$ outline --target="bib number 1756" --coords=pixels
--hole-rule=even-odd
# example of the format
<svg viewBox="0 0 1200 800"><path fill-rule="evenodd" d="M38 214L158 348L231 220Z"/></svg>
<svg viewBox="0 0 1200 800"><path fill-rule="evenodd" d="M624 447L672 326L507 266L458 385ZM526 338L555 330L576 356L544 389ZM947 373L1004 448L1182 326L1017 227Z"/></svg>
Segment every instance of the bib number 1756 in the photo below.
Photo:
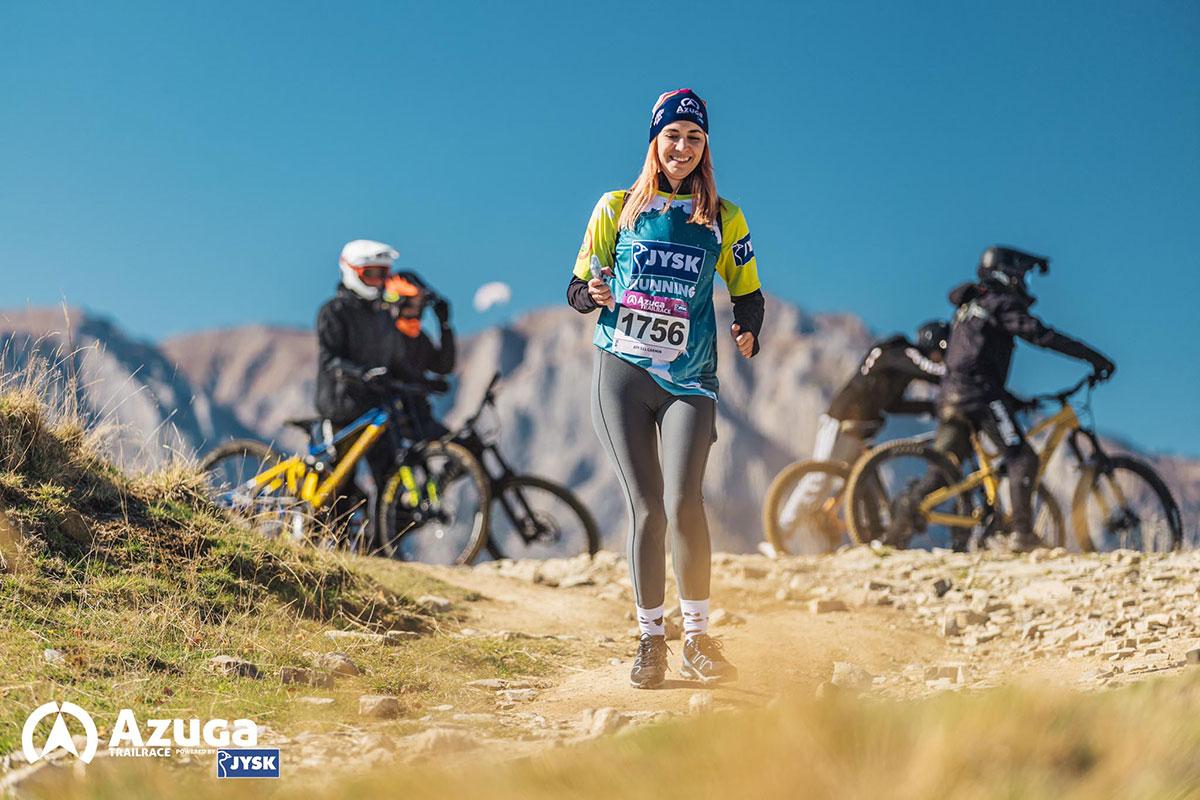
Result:
<svg viewBox="0 0 1200 800"><path fill-rule="evenodd" d="M682 348L686 340L687 330L687 321L656 314L635 311L624 307L618 318L618 326L626 336L654 344L666 344L676 348Z"/></svg>

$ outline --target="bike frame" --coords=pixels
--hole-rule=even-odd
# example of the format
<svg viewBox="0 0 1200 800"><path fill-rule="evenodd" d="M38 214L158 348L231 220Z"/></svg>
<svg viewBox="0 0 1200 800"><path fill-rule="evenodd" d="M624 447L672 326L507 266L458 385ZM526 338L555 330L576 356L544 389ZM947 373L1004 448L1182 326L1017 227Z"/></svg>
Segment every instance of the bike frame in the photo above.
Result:
<svg viewBox="0 0 1200 800"><path fill-rule="evenodd" d="M982 485L989 508L995 507L999 491L1000 477L994 456L988 453L982 445L979 436L973 435L971 442L980 467L958 483L936 490L925 497L917 507L929 523L961 528L975 527L982 520L985 509L977 507L971 516L938 512L933 509L947 500L968 493ZM1082 462L1082 456L1074 437L1081 429L1077 414L1069 403L1064 402L1060 411L1039 421L1026 434L1032 438L1049 430L1049 436L1038 454L1039 462L1036 480L1040 481L1050 461L1062 442L1066 440L1076 457Z"/></svg>
<svg viewBox="0 0 1200 800"><path fill-rule="evenodd" d="M384 409L372 409L336 434L331 442L311 446L307 457L294 455L256 475L250 480L257 490L277 491L285 486L287 494L307 502L315 509L321 509L327 504L365 453L385 432L390 420L390 414ZM318 459L331 453L338 444L358 433L362 433L339 461L331 473L322 481L315 466Z"/></svg>

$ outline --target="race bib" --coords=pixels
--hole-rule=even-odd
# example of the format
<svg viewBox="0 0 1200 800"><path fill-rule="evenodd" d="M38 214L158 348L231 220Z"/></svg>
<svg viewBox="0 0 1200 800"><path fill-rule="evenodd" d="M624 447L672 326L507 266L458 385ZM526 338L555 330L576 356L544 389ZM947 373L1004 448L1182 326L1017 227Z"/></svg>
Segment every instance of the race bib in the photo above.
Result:
<svg viewBox="0 0 1200 800"><path fill-rule="evenodd" d="M613 343L616 351L620 353L649 358L660 362L671 362L686 350L690 328L690 322L686 302L678 299L656 297L633 291L626 291L619 309Z"/></svg>

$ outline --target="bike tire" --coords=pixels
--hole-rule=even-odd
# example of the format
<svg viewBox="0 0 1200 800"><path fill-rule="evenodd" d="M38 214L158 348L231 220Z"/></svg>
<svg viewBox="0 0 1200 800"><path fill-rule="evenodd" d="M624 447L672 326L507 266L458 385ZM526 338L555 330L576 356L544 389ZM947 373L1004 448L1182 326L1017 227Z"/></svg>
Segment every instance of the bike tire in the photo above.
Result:
<svg viewBox="0 0 1200 800"><path fill-rule="evenodd" d="M1047 548L1064 547L1066 540L1066 525L1062 511L1057 501L1044 483L1039 483L1036 489L1033 512L1034 532ZM1040 524L1044 519L1050 530L1044 530ZM1043 518L1040 512L1043 508L1047 513L1047 517Z"/></svg>
<svg viewBox="0 0 1200 800"><path fill-rule="evenodd" d="M807 542L813 544L818 552L832 552L849 533L842 513L844 507L842 497L850 471L849 465L839 462L814 461L806 459L791 463L778 473L769 486L764 500L762 519L765 540L781 555L796 555L812 549L799 546ZM811 518L812 514L797 517L791 526L785 525L781 518L786 504L803 479L811 474L825 474L834 480L828 499L834 499L833 518L828 525L817 523L815 527L820 535L803 537L798 542L795 535L803 522ZM821 511L826 512L824 500ZM814 526L807 526L810 533ZM836 536L831 535L836 529Z"/></svg>
<svg viewBox="0 0 1200 800"><path fill-rule="evenodd" d="M1111 515L1104 519L1105 529L1099 532L1095 528L1095 520L1089 512L1098 509L1101 487L1106 480L1111 481L1119 471L1130 483L1130 488L1140 483L1145 485L1139 497L1153 504L1152 512L1161 515L1161 525L1165 527L1166 537L1154 536L1149 549L1167 551L1179 549L1183 542L1183 526L1178 506L1168 487L1151 465L1130 456L1118 455L1106 459L1105 464L1089 464L1084 468L1073 496L1071 514L1072 527L1076 542L1082 552L1094 552L1098 549L1107 549L1111 532L1109 526L1117 527L1124 522ZM1135 520L1140 527L1140 514L1136 514L1133 509L1127 507L1120 510L1135 514ZM1144 532L1139 547L1133 549L1147 550ZM1156 546L1160 541L1164 546L1160 548Z"/></svg>
<svg viewBox="0 0 1200 800"><path fill-rule="evenodd" d="M458 476L467 479L479 498L477 508L473 513L470 526L461 544L453 543L443 550L449 555L432 563L464 565L472 562L485 544L489 528L491 495L490 482L480 461L468 448L456 442L433 441L426 444L412 454L425 464L432 458L446 458L456 462L463 474L450 479L452 484ZM403 504L403 482L401 466L409 465L411 460L406 460L388 478L377 502L376 540L382 553L388 557L400 560L416 560L404 546L406 537L422 536L428 523L422 523L396 532L408 513ZM439 485L439 495L445 496Z"/></svg>
<svg viewBox="0 0 1200 800"><path fill-rule="evenodd" d="M878 476L881 468L887 461L904 457L924 461L930 470L935 471L946 485L951 485L961 480L960 470L948 457L932 448L927 439L902 439L879 445L860 457L851 470L843 496L846 504L844 515L851 538L858 544L868 544L882 536L882 526L869 519L868 513L882 509L881 501L885 501L889 510L894 498L884 495L881 499L874 484L883 485L881 481L871 481L868 476ZM967 493L953 496L954 513L961 516L970 516L972 505Z"/></svg>
<svg viewBox="0 0 1200 800"><path fill-rule="evenodd" d="M579 521L584 549L554 554L553 557L571 557L586 551L589 555L593 555L599 550L600 540L598 527L593 516L583 503L566 487L546 479L530 475L515 475L503 479L493 487L489 523L488 548L491 555L496 558L516 557L529 558L539 557L526 554L518 554L498 541L494 530L498 523L505 520L516 525L505 505L505 501L512 492L543 492L553 496L562 502ZM528 501L527 493L524 498Z"/></svg>

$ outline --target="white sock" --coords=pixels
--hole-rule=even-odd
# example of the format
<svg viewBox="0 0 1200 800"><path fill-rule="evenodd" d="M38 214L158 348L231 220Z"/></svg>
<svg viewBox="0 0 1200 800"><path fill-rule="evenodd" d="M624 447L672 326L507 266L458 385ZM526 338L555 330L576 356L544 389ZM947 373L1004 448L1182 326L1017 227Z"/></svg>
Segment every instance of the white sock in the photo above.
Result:
<svg viewBox="0 0 1200 800"><path fill-rule="evenodd" d="M709 599L697 600L680 599L680 605L683 621L685 639L690 639L697 635L706 634L708 629Z"/></svg>
<svg viewBox="0 0 1200 800"><path fill-rule="evenodd" d="M661 605L655 608L647 609L636 607L639 631L640 635L648 634L654 636L665 636L664 615L664 607Z"/></svg>

